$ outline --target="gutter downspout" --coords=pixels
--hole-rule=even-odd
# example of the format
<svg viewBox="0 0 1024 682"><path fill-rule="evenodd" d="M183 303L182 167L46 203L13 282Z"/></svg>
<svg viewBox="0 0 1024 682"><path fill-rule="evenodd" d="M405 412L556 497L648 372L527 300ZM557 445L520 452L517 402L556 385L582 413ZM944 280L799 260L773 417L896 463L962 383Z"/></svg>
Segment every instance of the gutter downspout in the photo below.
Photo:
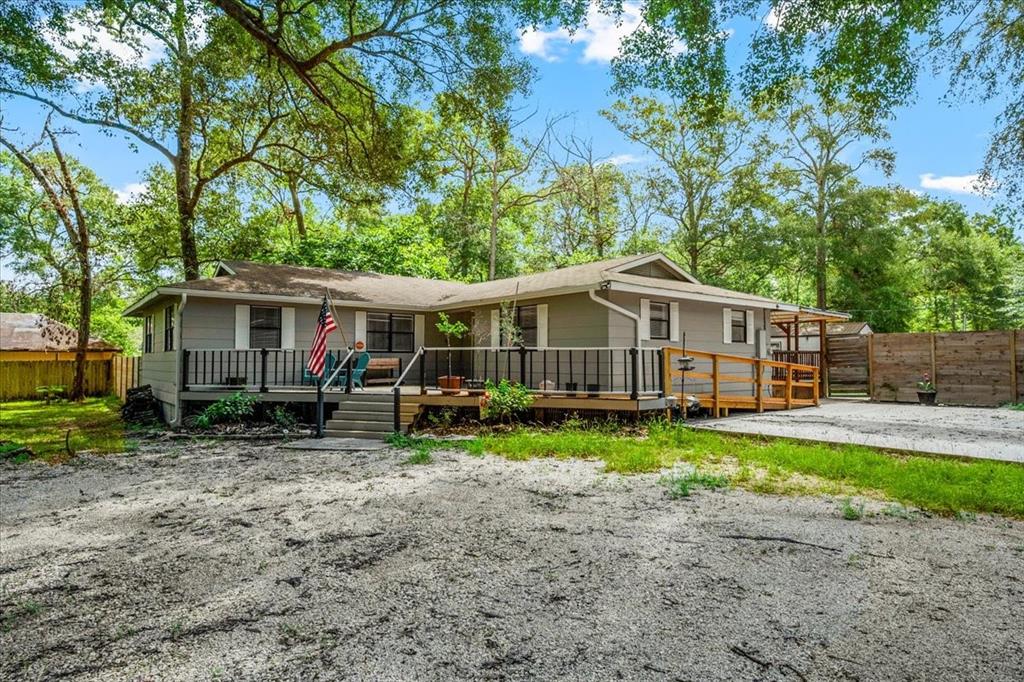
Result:
<svg viewBox="0 0 1024 682"><path fill-rule="evenodd" d="M641 320L640 316L620 306L598 296L596 290L589 290L588 293L590 298L601 305L634 321L636 333L635 334L635 343L637 349L642 348L642 341Z"/></svg>
<svg viewBox="0 0 1024 682"><path fill-rule="evenodd" d="M170 424L173 426L180 426L183 422L181 394L181 374L184 350L181 339L183 338L183 312L187 304L188 294L183 292L181 295L181 301L178 307L175 334L179 338L175 339L177 351L176 354L175 377L175 417Z"/></svg>

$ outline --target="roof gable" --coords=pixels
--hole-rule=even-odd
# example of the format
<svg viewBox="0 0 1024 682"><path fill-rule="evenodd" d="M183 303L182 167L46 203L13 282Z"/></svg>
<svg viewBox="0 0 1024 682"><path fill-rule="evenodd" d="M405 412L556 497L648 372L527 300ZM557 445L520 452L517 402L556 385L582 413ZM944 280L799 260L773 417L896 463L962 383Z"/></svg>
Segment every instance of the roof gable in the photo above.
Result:
<svg viewBox="0 0 1024 682"><path fill-rule="evenodd" d="M638 256L624 263L608 268L608 271L619 273L659 279L665 279L700 284L699 280L660 252Z"/></svg>

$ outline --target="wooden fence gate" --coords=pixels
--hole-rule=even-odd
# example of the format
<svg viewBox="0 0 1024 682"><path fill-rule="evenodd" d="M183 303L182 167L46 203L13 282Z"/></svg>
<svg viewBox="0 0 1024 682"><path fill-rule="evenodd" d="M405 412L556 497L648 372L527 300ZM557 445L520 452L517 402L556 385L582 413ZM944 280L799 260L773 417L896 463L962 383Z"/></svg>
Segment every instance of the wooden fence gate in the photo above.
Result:
<svg viewBox="0 0 1024 682"><path fill-rule="evenodd" d="M826 337L827 347L827 365L828 395L867 395L869 391L868 358L869 336L859 335L840 337Z"/></svg>

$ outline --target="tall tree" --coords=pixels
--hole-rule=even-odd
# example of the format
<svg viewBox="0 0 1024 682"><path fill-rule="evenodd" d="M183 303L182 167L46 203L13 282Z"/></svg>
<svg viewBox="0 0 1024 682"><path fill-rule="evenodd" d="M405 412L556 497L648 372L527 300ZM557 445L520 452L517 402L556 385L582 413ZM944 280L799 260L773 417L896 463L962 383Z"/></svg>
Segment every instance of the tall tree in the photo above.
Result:
<svg viewBox="0 0 1024 682"><path fill-rule="evenodd" d="M915 97L917 80L924 69L952 72L951 92L1003 104L990 144L985 171L1002 185L1008 200L1020 205L1024 192L1017 192L1024 180L1024 29L1024 4L1019 0L933 0L880 2L876 0L689 0L683 3L649 0L638 2L644 22L624 43L612 67L616 87L621 93L644 87L659 88L683 99L695 96L721 101L735 75L739 89L746 97L778 106L801 96L794 84L811 80L819 97L846 100L867 118L884 118ZM730 29L738 21L756 21L745 59L731 72L734 63L726 60L724 44L738 39ZM622 13L622 3L602 3L607 12Z"/></svg>
<svg viewBox="0 0 1024 682"><path fill-rule="evenodd" d="M700 278L720 279L735 262L723 253L734 237L740 235L739 225L744 213L758 204L759 167L765 157L756 144L751 124L738 110L704 106L692 101L687 104L666 103L649 97L633 97L627 102L621 101L601 113L631 140L645 147L657 161L650 168L646 185L660 214L673 225L672 240L693 274Z"/></svg>
<svg viewBox="0 0 1024 682"><path fill-rule="evenodd" d="M53 40L31 47L40 53L27 60L18 53L0 68L0 93L38 102L78 124L93 125L127 136L132 143L149 146L165 158L172 173L175 191L175 219L180 262L186 278L197 278L202 260L215 259L219 254L204 256L196 228L196 216L205 191L243 165L284 149L301 156L302 146L291 143L296 131L283 125L311 105L312 97L288 81L294 77L268 63L260 46L236 23L219 14L203 0L137 0L131 1L89 0L68 10L61 3L49 13L37 10L37 21L46 28ZM394 117L378 115L374 138L354 148L344 135L327 136L332 162L351 165L392 164L395 136L388 135ZM366 124L366 114L355 104L344 109L354 127ZM313 134L309 116L303 121ZM306 29L315 34L316 24Z"/></svg>
<svg viewBox="0 0 1024 682"><path fill-rule="evenodd" d="M50 279L55 276L57 289L74 289L77 306L77 334L74 377L70 398L79 399L85 395L85 362L91 331L94 296L98 287L94 275L97 237L112 232L113 193L101 185L93 174L65 155L47 120L40 141L26 148L20 147L4 133L0 133L0 146L6 148L37 188L38 193L22 191L17 193L21 197L4 206L4 217L1 221L3 241L13 249L4 256L14 259L15 269ZM51 149L48 154L38 150L45 139ZM100 249L110 249L112 245L106 242ZM17 180L13 179L12 189L16 189Z"/></svg>
<svg viewBox="0 0 1024 682"><path fill-rule="evenodd" d="M882 146L859 150L855 145L865 142L872 143L889 138L884 127L849 103L825 100L818 102L805 102L791 106L780 115L785 138L781 164L777 169L778 178L796 199L798 204L814 217L815 280L816 304L820 309L827 306L828 229L835 216L843 184L867 164L877 165L887 175L891 174L895 161L893 153Z"/></svg>

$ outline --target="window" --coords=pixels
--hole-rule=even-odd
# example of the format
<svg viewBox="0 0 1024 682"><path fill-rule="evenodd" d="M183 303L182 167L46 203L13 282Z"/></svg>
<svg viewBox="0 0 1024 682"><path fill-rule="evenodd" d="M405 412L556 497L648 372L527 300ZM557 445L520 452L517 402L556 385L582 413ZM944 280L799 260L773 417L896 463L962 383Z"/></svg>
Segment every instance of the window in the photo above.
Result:
<svg viewBox="0 0 1024 682"><path fill-rule="evenodd" d="M668 303L651 301L649 304L649 309L650 339L668 339L670 335L670 316Z"/></svg>
<svg viewBox="0 0 1024 682"><path fill-rule="evenodd" d="M154 318L151 314L144 318L144 334L143 353L153 353Z"/></svg>
<svg viewBox="0 0 1024 682"><path fill-rule="evenodd" d="M268 348L280 348L281 342L281 307L268 307L250 306L250 340L249 347L261 349Z"/></svg>
<svg viewBox="0 0 1024 682"><path fill-rule="evenodd" d="M748 332L746 322L746 311L742 310L731 310L731 339L732 343L746 343Z"/></svg>
<svg viewBox="0 0 1024 682"><path fill-rule="evenodd" d="M538 336L537 332L538 324L537 305L530 305L528 306L517 306L515 310L514 319L515 325L520 331L522 345L526 347L536 347ZM501 345L506 346L510 345L508 339L503 337L501 340Z"/></svg>
<svg viewBox="0 0 1024 682"><path fill-rule="evenodd" d="M174 305L168 306L164 309L164 351L170 351L174 350Z"/></svg>
<svg viewBox="0 0 1024 682"><path fill-rule="evenodd" d="M377 313L367 313L367 350L372 351L397 352L412 352L414 348L414 316L409 314Z"/></svg>

